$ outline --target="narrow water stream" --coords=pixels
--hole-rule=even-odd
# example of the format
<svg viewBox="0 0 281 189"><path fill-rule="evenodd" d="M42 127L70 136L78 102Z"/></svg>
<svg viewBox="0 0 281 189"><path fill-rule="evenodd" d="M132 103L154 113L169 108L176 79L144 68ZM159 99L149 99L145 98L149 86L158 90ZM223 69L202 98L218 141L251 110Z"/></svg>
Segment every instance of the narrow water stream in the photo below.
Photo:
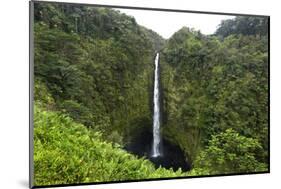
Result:
<svg viewBox="0 0 281 189"><path fill-rule="evenodd" d="M155 59L154 63L155 63L154 78L154 82L153 101L153 138L152 153L152 157L157 157L161 155L160 148L160 109L159 90L159 53L157 53Z"/></svg>

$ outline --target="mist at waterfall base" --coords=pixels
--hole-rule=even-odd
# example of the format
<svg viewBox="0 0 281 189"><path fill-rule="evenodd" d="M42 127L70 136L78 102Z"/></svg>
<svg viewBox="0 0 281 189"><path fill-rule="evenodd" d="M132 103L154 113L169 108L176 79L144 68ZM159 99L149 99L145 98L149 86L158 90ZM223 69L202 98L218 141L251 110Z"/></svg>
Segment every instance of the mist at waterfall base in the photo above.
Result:
<svg viewBox="0 0 281 189"><path fill-rule="evenodd" d="M191 169L189 161L187 162L183 152L180 147L161 137L161 132L160 134L161 126L161 110L160 105L161 97L160 81L159 72L160 74L159 63L159 57L161 56L157 52L154 61L154 74L153 97L153 122L152 127L143 127L143 130L139 130L135 137L133 139L131 143L124 148L134 154L140 157L144 156L154 163L156 167L160 167L160 166L164 167L168 169L171 168L175 171L180 168L184 171L188 171Z"/></svg>

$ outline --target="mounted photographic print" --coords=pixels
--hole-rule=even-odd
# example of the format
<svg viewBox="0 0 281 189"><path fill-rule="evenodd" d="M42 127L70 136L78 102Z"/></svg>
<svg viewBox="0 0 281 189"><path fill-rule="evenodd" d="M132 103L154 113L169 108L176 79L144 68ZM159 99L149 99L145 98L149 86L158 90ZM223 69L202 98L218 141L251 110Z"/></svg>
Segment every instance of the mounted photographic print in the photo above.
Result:
<svg viewBox="0 0 281 189"><path fill-rule="evenodd" d="M30 1L30 187L60 186L182 178L244 174L269 173L269 16L249 15L134 7L36 1Z"/></svg>

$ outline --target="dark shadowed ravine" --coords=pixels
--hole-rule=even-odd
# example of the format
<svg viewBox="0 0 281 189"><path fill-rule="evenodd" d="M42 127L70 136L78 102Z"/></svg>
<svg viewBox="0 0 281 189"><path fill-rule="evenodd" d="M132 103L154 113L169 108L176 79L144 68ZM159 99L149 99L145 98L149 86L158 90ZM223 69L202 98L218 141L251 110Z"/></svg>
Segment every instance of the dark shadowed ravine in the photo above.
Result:
<svg viewBox="0 0 281 189"><path fill-rule="evenodd" d="M171 143L164 138L162 138L161 147L161 156L156 157L152 157L151 154L153 136L152 132L148 130L146 130L139 132L139 133L127 147L125 147L126 150L140 157L145 157L152 161L158 168L161 164L161 166L167 168L171 168L176 171L180 168L184 171L186 171L190 170L190 163L186 161L186 159L183 152L180 148L180 147Z"/></svg>

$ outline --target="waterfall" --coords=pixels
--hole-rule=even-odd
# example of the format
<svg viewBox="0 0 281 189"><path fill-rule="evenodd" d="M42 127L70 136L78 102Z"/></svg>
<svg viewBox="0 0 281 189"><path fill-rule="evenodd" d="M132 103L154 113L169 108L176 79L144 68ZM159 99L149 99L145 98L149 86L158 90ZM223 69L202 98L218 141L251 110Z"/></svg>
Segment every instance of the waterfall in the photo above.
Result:
<svg viewBox="0 0 281 189"><path fill-rule="evenodd" d="M153 140L152 153L152 157L157 157L161 155L160 150L160 110L159 91L159 73L158 69L159 59L159 53L157 53L155 59L155 67L154 80L154 84L153 103L154 104L153 111Z"/></svg>

